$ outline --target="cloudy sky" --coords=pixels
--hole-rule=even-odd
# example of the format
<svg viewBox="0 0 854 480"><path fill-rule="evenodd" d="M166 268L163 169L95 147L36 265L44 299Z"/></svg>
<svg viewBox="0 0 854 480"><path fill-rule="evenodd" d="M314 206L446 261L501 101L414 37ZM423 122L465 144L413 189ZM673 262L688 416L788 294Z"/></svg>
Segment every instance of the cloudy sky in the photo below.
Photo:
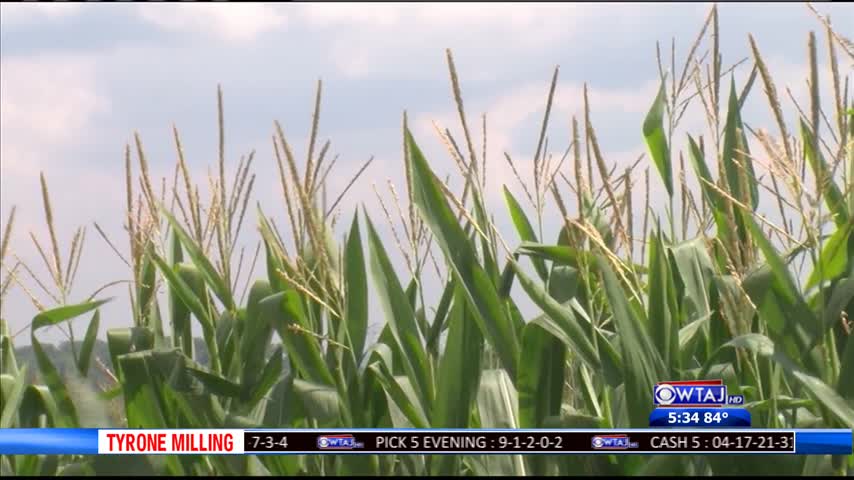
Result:
<svg viewBox="0 0 854 480"><path fill-rule="evenodd" d="M645 151L640 127L657 89L656 41L662 42L667 59L674 36L678 67L710 8L707 4L363 4L3 4L0 9L0 168L2 172L0 211L4 223L13 205L18 207L11 250L44 278L48 278L29 237L30 231L46 242L38 174L45 171L54 205L58 235L66 253L74 228L85 224L88 232L78 279L70 299L77 302L108 281L128 278L128 271L93 230L97 221L117 243L125 245L121 224L124 201L123 148L137 130L143 139L153 175L170 177L175 158L170 129L174 123L180 130L190 168L199 179L216 160L216 87L221 83L225 96L227 158L232 172L241 156L255 148L256 198L275 216L283 213L270 140L274 120L280 120L297 152L305 153L316 81L322 77L324 89L320 137L332 141L331 152L340 155L330 190L336 194L370 155L377 159L348 197L348 207L364 202L383 225L372 186L383 189L388 178L402 188L400 119L404 109L408 110L416 136L439 173L455 173L443 146L432 130L432 119L459 132L446 66L445 48L453 50L471 122L486 112L488 125L489 202L501 209L500 186L506 183L520 191L502 158L506 150L529 171L552 71L561 66L549 138L556 153L566 149L571 115L580 113L583 83L589 83L594 124L607 161L627 166ZM802 93L806 72L806 38L810 29L819 32L822 63L826 58L826 44L821 25L803 4L723 4L720 9L723 60L725 67L750 55L747 34L752 31L778 83ZM22 289L14 286L2 312L15 332L25 327L35 312ZM119 299L103 309L102 324L109 328L129 324L125 289L109 291ZM841 4L817 5L843 33L852 33L854 11ZM760 125L769 113L758 94L744 115ZM735 70L735 81L741 86L750 72L750 62ZM51 303L25 274L21 277L45 305ZM686 119L686 129L701 128L701 116ZM45 333L45 340L62 337L56 331ZM15 343L29 343L28 335L21 334Z"/></svg>

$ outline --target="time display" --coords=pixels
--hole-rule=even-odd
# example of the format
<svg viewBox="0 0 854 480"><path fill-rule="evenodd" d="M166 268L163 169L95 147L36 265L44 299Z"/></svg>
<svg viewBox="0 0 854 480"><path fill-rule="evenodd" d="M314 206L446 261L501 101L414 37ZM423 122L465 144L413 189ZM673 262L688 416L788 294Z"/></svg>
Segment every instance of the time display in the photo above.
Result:
<svg viewBox="0 0 854 480"><path fill-rule="evenodd" d="M694 411L695 412L669 412L667 417L669 422L673 424L678 424L682 423L689 424L696 424L701 422L711 424L719 424L728 418L728 414L719 412L706 412L702 413Z"/></svg>
<svg viewBox="0 0 854 480"><path fill-rule="evenodd" d="M650 427L699 427L722 428L742 428L751 426L751 416L748 410L741 408L655 408L650 415Z"/></svg>

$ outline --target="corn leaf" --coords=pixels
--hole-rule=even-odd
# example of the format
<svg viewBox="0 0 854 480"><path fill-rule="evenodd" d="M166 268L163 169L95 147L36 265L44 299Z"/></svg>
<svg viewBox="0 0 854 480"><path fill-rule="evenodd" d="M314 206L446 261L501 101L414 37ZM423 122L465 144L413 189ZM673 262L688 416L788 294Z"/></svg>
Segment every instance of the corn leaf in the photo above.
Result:
<svg viewBox="0 0 854 480"><path fill-rule="evenodd" d="M506 186L503 189L505 200L513 222L521 241L539 243L535 232L527 216L519 203ZM541 258L533 257L532 262L536 271L540 278L545 282L548 277L548 271L544 262Z"/></svg>
<svg viewBox="0 0 854 480"><path fill-rule="evenodd" d="M429 226L452 268L454 273L464 288L479 325L484 335L495 349L505 369L515 377L519 355L519 342L510 320L503 309L494 284L484 269L478 264L474 247L456 220L440 186L438 181L408 129L405 134L408 147L411 154L414 195L416 205L425 221Z"/></svg>
<svg viewBox="0 0 854 480"><path fill-rule="evenodd" d="M379 237L372 223L366 213L366 219L368 230L368 240L371 256L372 272L391 333L404 354L403 359L403 366L418 395L421 404L425 411L429 412L433 394L432 375L424 346L412 307L405 294Z"/></svg>
<svg viewBox="0 0 854 480"><path fill-rule="evenodd" d="M100 310L96 310L91 320L87 329L77 362L78 369L82 375L86 376L88 372L91 357L99 329L100 319Z"/></svg>
<svg viewBox="0 0 854 480"><path fill-rule="evenodd" d="M345 284L346 312L346 325L354 354L357 359L361 357L365 347L368 324L368 296L366 271L357 211L354 216L350 231L346 242L344 271L346 280Z"/></svg>
<svg viewBox="0 0 854 480"><path fill-rule="evenodd" d="M673 178L671 160L663 120L665 109L666 97L665 82L662 80L661 86L655 99L643 123L643 134L650 152L652 158L663 180L669 196L673 197Z"/></svg>

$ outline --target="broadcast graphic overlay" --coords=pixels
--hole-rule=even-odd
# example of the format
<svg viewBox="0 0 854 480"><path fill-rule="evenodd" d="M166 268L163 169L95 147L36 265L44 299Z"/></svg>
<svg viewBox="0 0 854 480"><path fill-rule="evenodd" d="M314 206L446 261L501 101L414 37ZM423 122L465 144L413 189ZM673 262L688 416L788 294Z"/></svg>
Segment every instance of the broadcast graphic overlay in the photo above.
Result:
<svg viewBox="0 0 854 480"><path fill-rule="evenodd" d="M121 454L212 454L216 455L361 454L701 454L743 453L748 454L799 454L852 455L852 431L848 429L826 430L700 429L671 429L581 430L572 429L550 430L414 429L360 429L338 430L295 429L245 430L229 429L157 430L130 429L6 429L0 430L0 455Z"/></svg>
<svg viewBox="0 0 854 480"><path fill-rule="evenodd" d="M743 408L745 398L741 395L730 395L722 380L703 380L699 381L679 381L659 382L653 386L654 408L649 417L650 427L673 428L746 428L751 426L751 416L749 411Z"/></svg>
<svg viewBox="0 0 854 480"><path fill-rule="evenodd" d="M0 455L109 454L212 454L216 455L337 454L715 454L737 453L752 454L852 455L852 429L754 429L742 395L730 395L722 380L659 382L653 386L654 405L648 429L523 429L160 429L0 429Z"/></svg>

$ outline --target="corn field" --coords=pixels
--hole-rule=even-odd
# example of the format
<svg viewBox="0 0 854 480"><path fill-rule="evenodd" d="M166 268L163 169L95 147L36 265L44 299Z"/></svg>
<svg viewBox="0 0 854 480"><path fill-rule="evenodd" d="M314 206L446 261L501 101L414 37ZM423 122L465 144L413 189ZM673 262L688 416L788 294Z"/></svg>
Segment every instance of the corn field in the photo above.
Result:
<svg viewBox="0 0 854 480"><path fill-rule="evenodd" d="M310 141L300 157L277 122L271 144L283 201L277 205L254 204L253 156L241 158L234 178L225 177L223 97L219 91L219 156L204 199L186 164L177 128L174 132L177 159L172 189L158 192L139 135L125 150L127 205L123 224L128 239L118 243L95 225L104 244L125 260L132 276L127 327L101 331L99 310L112 283L87 298L67 299L86 235L80 227L68 252L57 244L46 175L40 178L49 239L34 239L51 278L29 281L27 265L13 259L14 208L2 229L0 295L29 295L40 312L27 324L36 364L18 362L8 322L0 323L2 428L53 427L209 428L647 428L655 381L722 378L732 394L743 394L755 428L853 428L854 420L854 97L849 90L854 45L815 12L818 35L826 36L827 51L818 51L815 33L807 37L809 104L799 105L776 84L755 38L747 38L752 56L739 65L725 63L719 48L718 12L713 6L682 64L662 65L660 89L638 131L649 147L644 159L628 166L609 165L599 144L585 88L583 117L572 119L572 140L562 160L549 154L546 137L558 70L545 100L537 151L529 162L498 153L514 170L533 167L533 182L518 181L524 197L504 187L505 210L489 211L483 195L489 179L485 140L464 110L462 87L450 50L447 55L452 96L459 115L456 129L436 129L458 169L454 184L433 169L402 116L404 186L381 218L361 207L339 228L334 215L349 187L328 203L327 176L335 164L317 140L322 90L318 83ZM520 455L126 456L0 456L2 475L128 474L175 475L603 475L675 474L706 475L854 474L854 458L825 456L524 456ZM72 343L74 375L59 372L38 337L49 326L68 328L75 319L88 322L82 342ZM757 127L741 117L747 97L761 96L775 122ZM689 105L704 113L702 134L673 135ZM240 231L256 227L262 237L254 256L238 248ZM82 380L97 373L111 379L97 392L81 390ZM651 207L650 182L665 186L664 208ZM539 315L524 319L517 304L524 296L536 305ZM516 235L502 235L494 223L496 215L511 219ZM107 338L109 359L91 355L98 335ZM560 223L558 238L541 238L544 221ZM57 300L47 305L36 300L34 281ZM389 252L396 247L406 261L405 274L397 270ZM279 229L269 214L283 208L290 224ZM750 72L746 82L737 85L731 72L737 66ZM394 239L381 238L376 221L389 222ZM201 331L207 354L201 359L192 330ZM424 287L427 274L442 279L440 289ZM782 109L797 108L797 122L787 122ZM832 91L818 92L823 76L831 78ZM818 57L827 57L831 68L819 72ZM368 325L380 325L378 338L370 338ZM546 204L561 213L544 219ZM349 185L371 168L368 161ZM95 425L86 412L101 412Z"/></svg>

